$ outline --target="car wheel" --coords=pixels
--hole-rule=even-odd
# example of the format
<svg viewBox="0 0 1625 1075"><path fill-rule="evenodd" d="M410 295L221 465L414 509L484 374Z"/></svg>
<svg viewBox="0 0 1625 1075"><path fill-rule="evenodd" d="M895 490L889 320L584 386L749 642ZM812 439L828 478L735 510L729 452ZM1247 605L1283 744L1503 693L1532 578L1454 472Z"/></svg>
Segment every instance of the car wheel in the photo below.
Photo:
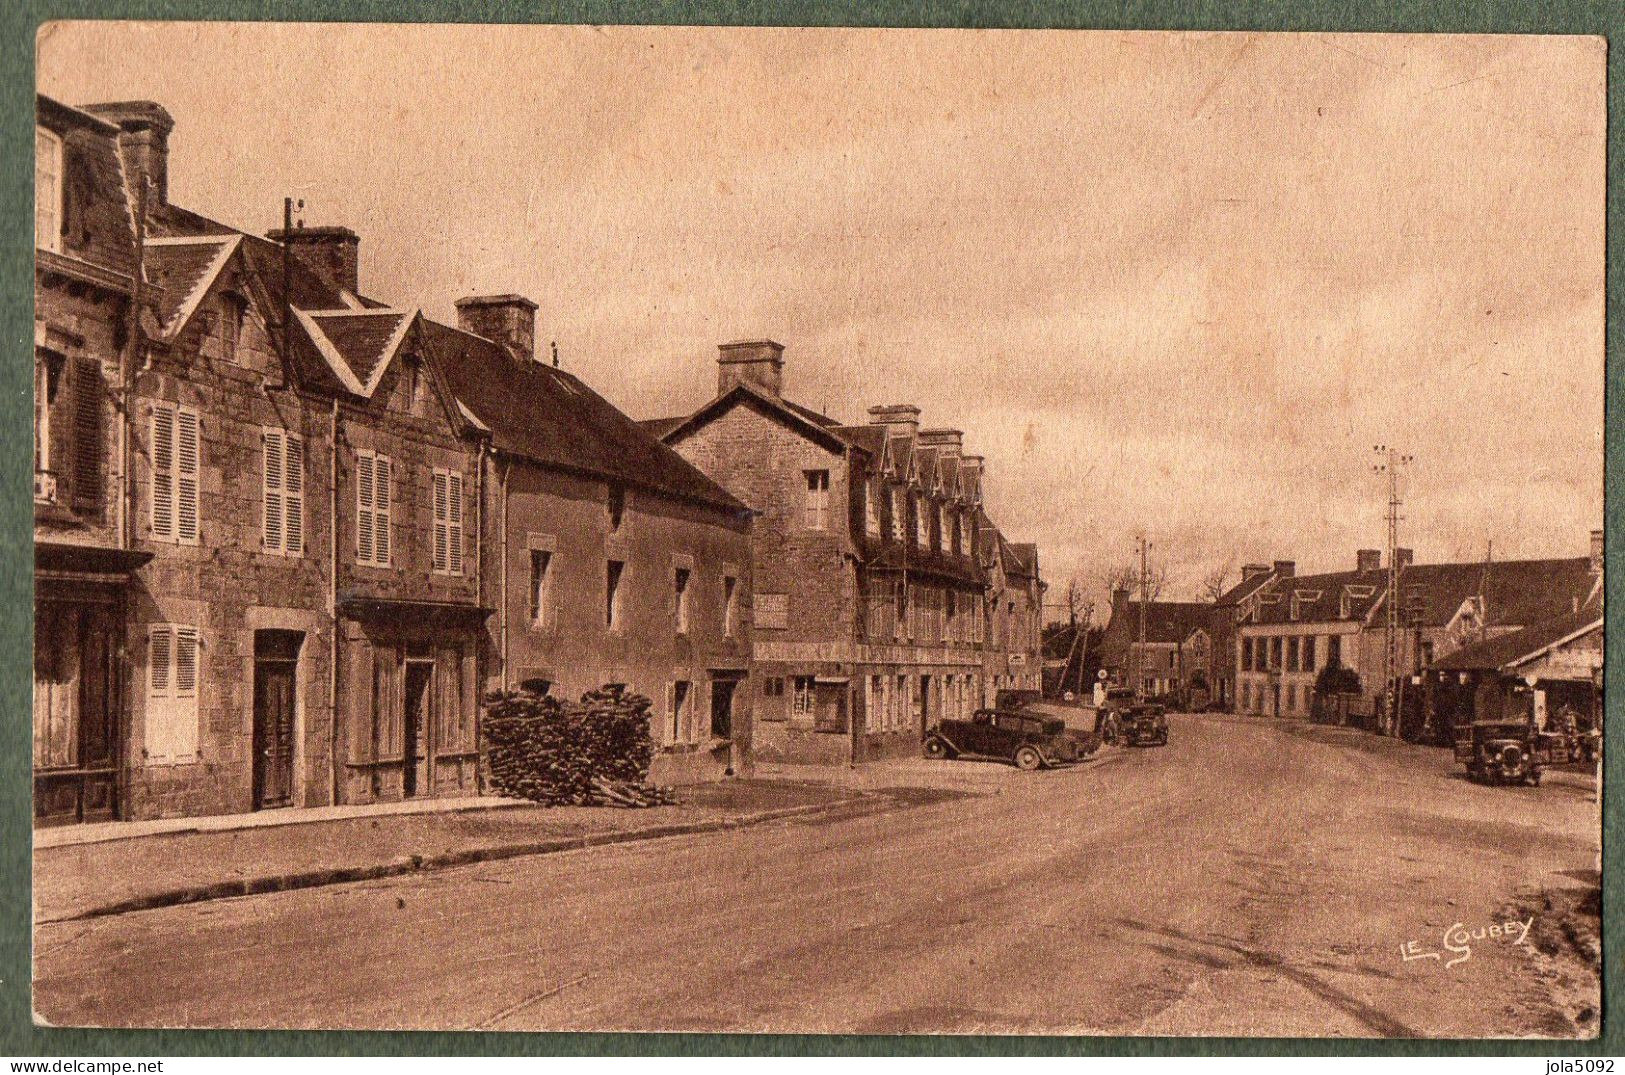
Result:
<svg viewBox="0 0 1625 1075"><path fill-rule="evenodd" d="M923 744L924 757L932 759L946 759L949 755L948 745L938 736L929 736Z"/></svg>
<svg viewBox="0 0 1625 1075"><path fill-rule="evenodd" d="M1015 754L1013 760L1016 767L1023 771L1032 771L1040 768L1043 763L1042 757L1036 749L1030 746L1023 746Z"/></svg>

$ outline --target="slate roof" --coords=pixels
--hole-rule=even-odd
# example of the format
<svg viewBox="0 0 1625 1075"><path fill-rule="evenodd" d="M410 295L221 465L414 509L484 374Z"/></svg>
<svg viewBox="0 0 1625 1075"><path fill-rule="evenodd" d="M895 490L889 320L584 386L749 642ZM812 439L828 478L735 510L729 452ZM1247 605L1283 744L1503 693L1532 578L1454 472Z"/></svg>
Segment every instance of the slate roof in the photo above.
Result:
<svg viewBox="0 0 1625 1075"><path fill-rule="evenodd" d="M1255 616L1248 623L1277 624L1300 622L1362 622L1383 597L1388 581L1388 572L1383 569L1363 572L1354 570L1314 575L1273 576L1254 608ZM1305 595L1298 603L1298 615L1295 620L1292 615L1294 591ZM1349 591L1346 606L1344 602L1345 590Z"/></svg>
<svg viewBox="0 0 1625 1075"><path fill-rule="evenodd" d="M1603 626L1603 615L1600 603L1593 603L1579 609L1513 632L1487 638L1464 647L1436 661L1432 668L1451 671L1506 669L1538 656L1546 649L1570 637Z"/></svg>
<svg viewBox="0 0 1625 1075"><path fill-rule="evenodd" d="M489 341L425 319L419 323L431 357L454 396L477 422L491 430L494 448L540 463L582 472L718 507L742 517L749 510L730 494L573 375L542 363L518 364L503 348Z"/></svg>
<svg viewBox="0 0 1625 1075"><path fill-rule="evenodd" d="M172 337L185 325L202 297L238 246L237 236L186 237L180 240L158 238L149 240L144 253L144 268L147 280L161 288L159 315L165 334Z"/></svg>
<svg viewBox="0 0 1625 1075"><path fill-rule="evenodd" d="M1029 578L1036 578L1038 573L1037 557L1038 553L1036 543L1011 543L1005 542L1007 556L1007 573Z"/></svg>
<svg viewBox="0 0 1625 1075"><path fill-rule="evenodd" d="M1413 589L1421 601L1421 623L1429 628L1448 625L1467 599L1478 595L1483 585L1490 626L1527 626L1573 610L1577 601L1585 601L1593 588L1594 578L1589 557L1561 559L1507 561L1488 563L1419 564L1404 569L1399 585L1408 598Z"/></svg>
<svg viewBox="0 0 1625 1075"><path fill-rule="evenodd" d="M1215 604L1220 605L1231 605L1239 603L1269 584L1275 578L1272 570L1260 573L1251 578L1240 581L1235 584L1218 597Z"/></svg>
<svg viewBox="0 0 1625 1075"><path fill-rule="evenodd" d="M388 363L398 351L417 316L416 311L378 310L311 311L298 309L297 316L307 333L348 390L361 396L370 396Z"/></svg>
<svg viewBox="0 0 1625 1075"><path fill-rule="evenodd" d="M835 431L846 440L879 460L885 448L886 434L884 427L871 425L842 425L835 427Z"/></svg>
<svg viewBox="0 0 1625 1075"><path fill-rule="evenodd" d="M867 568L880 571L907 571L912 574L929 575L978 586L982 585L983 579L970 559L896 542L877 543L877 549L863 562Z"/></svg>
<svg viewBox="0 0 1625 1075"><path fill-rule="evenodd" d="M1169 644L1183 643L1197 627L1206 628L1214 606L1206 602L1151 601L1146 606L1146 620L1145 639L1146 643ZM1110 654L1112 644L1120 646L1125 653L1127 645L1139 641L1139 601L1128 600L1114 604L1106 629L1104 644Z"/></svg>

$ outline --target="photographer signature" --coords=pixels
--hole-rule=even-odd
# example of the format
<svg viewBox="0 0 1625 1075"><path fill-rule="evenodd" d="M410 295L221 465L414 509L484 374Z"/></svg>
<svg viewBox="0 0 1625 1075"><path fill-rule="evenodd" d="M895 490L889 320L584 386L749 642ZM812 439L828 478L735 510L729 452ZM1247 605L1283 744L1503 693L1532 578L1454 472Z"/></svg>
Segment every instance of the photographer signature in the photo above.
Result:
<svg viewBox="0 0 1625 1075"><path fill-rule="evenodd" d="M1442 940L1444 949L1457 955L1442 964L1447 969L1471 959L1472 950L1471 942L1489 939L1508 940L1514 945L1524 945L1534 920L1532 916L1524 921L1510 920L1468 930L1463 923L1457 922L1443 931ZM1401 944L1402 961L1426 959L1443 960L1443 953L1436 950L1424 950L1419 942L1412 940Z"/></svg>

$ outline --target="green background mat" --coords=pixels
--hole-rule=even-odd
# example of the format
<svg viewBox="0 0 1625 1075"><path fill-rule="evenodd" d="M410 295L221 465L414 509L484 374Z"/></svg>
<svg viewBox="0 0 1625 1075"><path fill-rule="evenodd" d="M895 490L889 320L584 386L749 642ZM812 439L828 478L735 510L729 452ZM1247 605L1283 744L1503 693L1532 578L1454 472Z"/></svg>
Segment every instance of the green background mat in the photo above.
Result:
<svg viewBox="0 0 1625 1075"><path fill-rule="evenodd" d="M589 0L527 3L456 0L155 0L120 2L0 0L0 298L0 515L3 519L0 604L0 698L0 1056L363 1055L745 1054L766 1055L1325 1055L1625 1055L1620 1008L1621 944L1620 799L1625 757L1618 748L1605 752L1604 869L1604 1035L1600 1042L1379 1041L1330 1039L1068 1038L449 1033L99 1031L33 1028L29 998L30 965L32 500L27 469L31 406L32 243L29 239L35 32L46 20L70 18L771 25L1526 33L1625 36L1625 1L1380 2L1366 5L1348 0L1148 0L1119 4L1057 0L993 3L879 0L863 3ZM1608 62L1607 530L1610 540L1621 536L1615 426L1622 388L1621 167L1621 116L1625 111L1625 55L1611 47ZM1619 565L1617 552L1607 576L1607 665L1621 664ZM1606 687L1608 737L1625 735L1616 686Z"/></svg>

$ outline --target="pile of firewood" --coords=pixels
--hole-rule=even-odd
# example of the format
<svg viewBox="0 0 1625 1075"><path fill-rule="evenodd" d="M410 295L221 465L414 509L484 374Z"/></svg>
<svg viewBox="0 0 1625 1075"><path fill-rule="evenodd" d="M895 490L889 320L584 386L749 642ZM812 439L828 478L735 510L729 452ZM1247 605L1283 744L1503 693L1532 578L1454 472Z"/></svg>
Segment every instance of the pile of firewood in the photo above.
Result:
<svg viewBox="0 0 1625 1075"><path fill-rule="evenodd" d="M483 756L488 786L498 794L550 805L606 805L626 807L647 807L677 802L671 790L650 786L646 780L655 749L650 732L650 700L612 685L583 695L578 703L521 691L495 693L487 698L482 722Z"/></svg>

